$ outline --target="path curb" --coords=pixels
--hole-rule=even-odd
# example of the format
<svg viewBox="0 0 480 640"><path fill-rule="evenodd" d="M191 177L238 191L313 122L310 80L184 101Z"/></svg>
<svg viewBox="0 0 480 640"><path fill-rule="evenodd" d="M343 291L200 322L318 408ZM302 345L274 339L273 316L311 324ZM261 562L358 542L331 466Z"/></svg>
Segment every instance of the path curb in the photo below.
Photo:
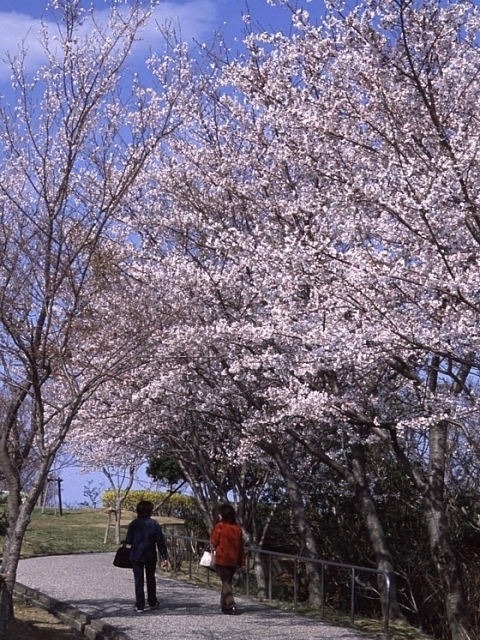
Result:
<svg viewBox="0 0 480 640"><path fill-rule="evenodd" d="M102 623L100 620L92 619L91 615L87 614L76 608L66 604L56 599L46 595L35 589L33 589L16 582L14 589L14 595L25 602L34 604L44 609L69 626L83 635L89 640L132 640L130 636L106 623Z"/></svg>

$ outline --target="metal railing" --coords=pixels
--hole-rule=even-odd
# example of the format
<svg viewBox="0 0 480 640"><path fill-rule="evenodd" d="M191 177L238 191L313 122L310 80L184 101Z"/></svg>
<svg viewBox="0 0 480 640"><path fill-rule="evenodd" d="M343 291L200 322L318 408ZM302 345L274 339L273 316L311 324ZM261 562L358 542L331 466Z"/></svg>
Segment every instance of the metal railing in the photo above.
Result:
<svg viewBox="0 0 480 640"><path fill-rule="evenodd" d="M350 622L354 624L357 605L357 598L360 592L367 595L369 602L376 600L380 606L383 631L385 640L389 638L391 576L388 571L279 552L269 551L260 548L246 547L246 568L244 582L244 592L247 597L254 597L271 602L287 602L293 606L293 610L298 613L300 603L306 599L307 568L314 567L319 577L320 595L319 616L324 619L328 591L336 609L344 604L348 607ZM164 531L168 544L172 570L177 573L185 571L185 563L187 564L186 571L189 581L194 577L199 581L198 563L202 552L209 544L208 540ZM206 568L199 574L210 585L212 572ZM259 562L261 566L261 574L263 582L259 586L255 569ZM365 580L365 576L373 577L375 582Z"/></svg>

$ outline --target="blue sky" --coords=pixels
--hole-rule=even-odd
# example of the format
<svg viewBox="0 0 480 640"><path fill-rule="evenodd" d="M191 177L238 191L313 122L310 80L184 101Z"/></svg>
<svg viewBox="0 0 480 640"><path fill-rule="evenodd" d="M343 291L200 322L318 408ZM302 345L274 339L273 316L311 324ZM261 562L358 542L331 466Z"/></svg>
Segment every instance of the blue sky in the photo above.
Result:
<svg viewBox="0 0 480 640"><path fill-rule="evenodd" d="M281 13L285 16L285 11L280 13L278 9L269 5L267 0L164 0L159 3L156 15L168 18L179 18L187 34L207 33L225 24L233 31L241 28L241 13L248 13L258 19L264 27L278 26ZM36 19L40 18L45 12L49 0L0 0L0 15L14 12L20 16L25 16ZM324 9L324 0L293 0L297 5L307 8L312 15L323 13ZM108 5L108 0L93 0L98 10ZM2 29L2 41L6 34ZM85 5L89 5L89 0L86 0Z"/></svg>
<svg viewBox="0 0 480 640"><path fill-rule="evenodd" d="M151 46L154 51L159 39L156 24L162 25L168 23L174 26L181 39L187 42L195 41L211 45L215 33L222 32L234 55L241 46L245 27L243 16L249 13L254 30L289 31L291 20L289 11L284 8L271 6L266 0L161 0L155 10L151 25L142 34L142 43L136 45L138 53L143 45L146 53ZM16 56L21 45L27 52L26 63L32 69L36 68L44 61L39 36L42 17L47 23L52 17L51 12L45 11L50 0L0 0L0 31L2 35L0 42L0 93L6 96L9 91L10 67L5 61L5 54ZM316 22L325 12L324 0L291 0L299 7L305 8ZM98 16L101 11L108 12L109 0L93 0ZM90 6L92 0L84 0L84 6ZM349 0L348 4L354 4L356 0ZM149 56L141 54L142 60Z"/></svg>
<svg viewBox="0 0 480 640"><path fill-rule="evenodd" d="M288 29L290 20L288 11L268 4L267 0L166 0L160 2L155 11L155 18L160 23L169 22L180 27L182 39L186 41L197 40L209 44L215 31L221 30L226 34L229 43L234 43L234 38L242 39L243 27L242 14L250 14L254 22L259 24L266 30ZM7 67L2 61L6 49L12 54L17 52L19 43L25 42L28 48L31 61L35 61L35 54L39 51L36 41L41 18L47 15L45 11L49 0L0 0L0 27L2 35L0 43L0 82L7 80L9 75ZM324 14L324 0L294 0L298 5L307 9L312 16L318 17ZM105 10L108 6L108 0L93 0L98 11ZM146 39L155 37L153 30L146 33ZM89 0L84 5L90 4Z"/></svg>

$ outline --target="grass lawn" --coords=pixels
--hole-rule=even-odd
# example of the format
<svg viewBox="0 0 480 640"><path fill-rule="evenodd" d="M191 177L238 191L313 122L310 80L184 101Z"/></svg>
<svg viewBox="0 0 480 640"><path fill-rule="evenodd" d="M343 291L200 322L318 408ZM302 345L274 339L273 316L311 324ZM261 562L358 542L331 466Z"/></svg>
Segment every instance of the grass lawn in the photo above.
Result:
<svg viewBox="0 0 480 640"><path fill-rule="evenodd" d="M29 557L35 555L45 555L96 552L112 551L116 549L113 522L109 528L107 543L104 543L107 521L107 514L101 509L81 509L69 511L64 511L62 516L53 510L46 510L43 514L40 509L33 512L32 519L23 542L22 551L22 557ZM136 516L131 512L126 512L121 518L121 537L125 537L127 525Z"/></svg>

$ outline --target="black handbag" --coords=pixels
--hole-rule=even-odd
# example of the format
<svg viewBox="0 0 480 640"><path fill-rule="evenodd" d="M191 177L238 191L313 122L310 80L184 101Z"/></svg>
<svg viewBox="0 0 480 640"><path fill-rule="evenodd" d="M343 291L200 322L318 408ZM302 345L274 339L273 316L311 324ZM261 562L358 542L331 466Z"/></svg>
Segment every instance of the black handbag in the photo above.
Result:
<svg viewBox="0 0 480 640"><path fill-rule="evenodd" d="M117 550L113 561L113 565L120 568L132 568L132 563L130 559L130 550L126 546L124 542Z"/></svg>

